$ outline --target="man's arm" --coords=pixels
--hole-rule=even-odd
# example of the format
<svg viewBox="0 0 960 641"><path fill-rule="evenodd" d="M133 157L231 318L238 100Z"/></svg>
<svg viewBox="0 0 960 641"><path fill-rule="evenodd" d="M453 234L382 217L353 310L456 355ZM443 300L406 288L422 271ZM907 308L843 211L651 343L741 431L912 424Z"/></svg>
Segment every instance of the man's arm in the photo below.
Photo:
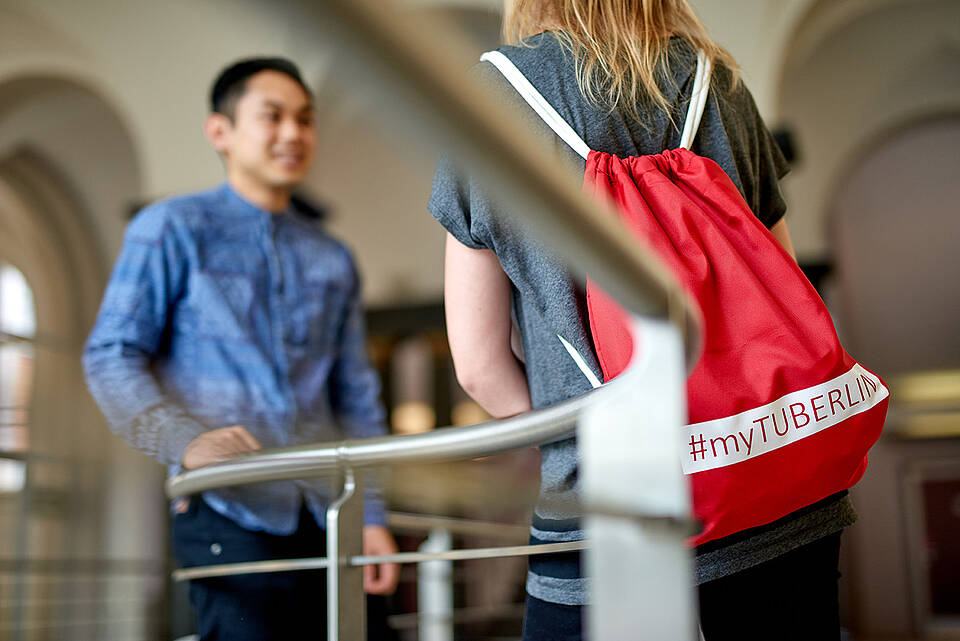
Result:
<svg viewBox="0 0 960 641"><path fill-rule="evenodd" d="M344 319L337 342L338 353L331 372L331 399L336 418L348 435L357 438L386 436L385 412L380 401L380 381L367 356L365 327L358 275L354 274L354 281L348 300ZM380 488L368 486L365 495L363 539L364 554L371 555L391 554L397 551L396 543L386 526L386 517ZM400 565L392 563L364 567L364 590L371 594L391 594L396 588L399 578Z"/></svg>
<svg viewBox="0 0 960 641"><path fill-rule="evenodd" d="M331 405L338 424L350 437L359 438L381 437L387 434L386 423L386 414L380 399L380 378L368 359L364 315L360 292L359 276L351 264L353 270L353 281L346 299L335 341L337 349L330 375Z"/></svg>
<svg viewBox="0 0 960 641"><path fill-rule="evenodd" d="M151 371L151 365L158 352L171 310L184 292L188 258L161 205L140 213L129 225L123 247L106 290L97 321L85 347L83 363L89 389L115 432L136 449L166 464L181 464L192 469L260 447L244 428L234 427L211 431L166 396Z"/></svg>
<svg viewBox="0 0 960 641"><path fill-rule="evenodd" d="M236 425L207 431L199 435L189 442L184 451L181 462L183 468L190 470L230 459L263 448L259 441L242 426Z"/></svg>

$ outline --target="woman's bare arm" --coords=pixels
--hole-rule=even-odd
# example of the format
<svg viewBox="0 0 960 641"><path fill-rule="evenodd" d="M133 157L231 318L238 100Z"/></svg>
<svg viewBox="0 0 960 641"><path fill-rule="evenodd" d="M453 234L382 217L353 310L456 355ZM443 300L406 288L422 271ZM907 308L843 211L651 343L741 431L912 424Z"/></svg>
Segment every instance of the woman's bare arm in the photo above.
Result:
<svg viewBox="0 0 960 641"><path fill-rule="evenodd" d="M770 230L773 235L785 250L796 260L796 254L785 218L781 218Z"/></svg>
<svg viewBox="0 0 960 641"><path fill-rule="evenodd" d="M493 251L468 248L448 233L446 244L445 267L445 303L448 338L458 381L467 393L492 416L500 418L528 411L531 406L525 371L511 348L511 284Z"/></svg>

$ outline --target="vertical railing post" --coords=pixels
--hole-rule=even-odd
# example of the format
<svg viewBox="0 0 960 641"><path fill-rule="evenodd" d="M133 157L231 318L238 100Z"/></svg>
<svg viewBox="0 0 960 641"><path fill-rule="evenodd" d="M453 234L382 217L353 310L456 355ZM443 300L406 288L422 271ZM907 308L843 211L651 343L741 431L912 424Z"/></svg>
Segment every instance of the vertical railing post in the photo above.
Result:
<svg viewBox="0 0 960 641"><path fill-rule="evenodd" d="M419 633L419 641L453 641L453 563L447 560L435 560L421 563L418 569L418 602L420 614ZM425 553L447 552L452 548L452 538L449 530L441 528L433 528L428 537L418 550Z"/></svg>
<svg viewBox="0 0 960 641"><path fill-rule="evenodd" d="M327 574L327 641L366 641L366 603L363 591L362 567L349 565L349 557L362 555L363 499L362 479L348 468L344 474L341 496L327 509L327 556L329 563Z"/></svg>
<svg viewBox="0 0 960 641"><path fill-rule="evenodd" d="M579 420L578 435L582 463L581 474L586 512L586 532L590 545L586 558L586 569L591 581L591 606L587 611L587 627L590 639L655 639L659 641L690 641L697 638L690 552L685 544L690 507L689 488L680 465L680 429L686 423L685 378L682 338L677 328L664 321L636 320L638 353L633 364Z"/></svg>

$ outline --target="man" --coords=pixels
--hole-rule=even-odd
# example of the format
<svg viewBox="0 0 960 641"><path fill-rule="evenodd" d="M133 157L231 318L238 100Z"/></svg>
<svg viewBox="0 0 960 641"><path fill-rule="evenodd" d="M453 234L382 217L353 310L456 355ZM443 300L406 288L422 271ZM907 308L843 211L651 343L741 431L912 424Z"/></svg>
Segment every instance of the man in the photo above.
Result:
<svg viewBox="0 0 960 641"><path fill-rule="evenodd" d="M205 136L223 159L228 180L217 188L160 202L144 209L132 220L83 358L89 387L112 426L130 445L169 466L171 474L197 468L258 450L341 438L381 436L385 430L377 376L367 360L357 273L348 250L290 207L291 192L309 170L315 146L312 96L294 64L282 59L242 60L223 71L211 90L211 112L205 123ZM325 555L324 517L329 498L322 483L277 482L207 492L176 504L173 531L174 553L183 566ZM325 629L325 575L324 571L237 576L192 582L190 597L198 612L200 639L241 640L321 638ZM368 495L365 509L364 554L384 554L396 552L379 500ZM400 569L394 564L365 568L364 587L369 594L389 594L395 589ZM370 621L371 638L381 638L376 622Z"/></svg>

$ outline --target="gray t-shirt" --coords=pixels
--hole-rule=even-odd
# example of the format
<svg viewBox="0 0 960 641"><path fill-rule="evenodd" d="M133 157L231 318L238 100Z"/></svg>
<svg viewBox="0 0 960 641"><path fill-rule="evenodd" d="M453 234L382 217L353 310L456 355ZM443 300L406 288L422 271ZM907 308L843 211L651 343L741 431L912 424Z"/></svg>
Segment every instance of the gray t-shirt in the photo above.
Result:
<svg viewBox="0 0 960 641"><path fill-rule="evenodd" d="M587 392L591 387L558 338L558 334L569 341L599 377L603 378L593 352L582 289L555 256L504 213L474 179L457 171L447 159L440 159L428 208L441 224L466 247L494 250L513 285L514 311L522 337L526 371L533 406L539 409ZM590 104L579 91L573 57L551 33L531 37L520 47L505 46L500 49L591 148L624 157L651 154L678 147L696 66L696 53L683 39L672 39L666 69L660 85L673 113L646 109L647 119L641 123L623 114ZM758 114L753 98L741 82L733 88L729 69L714 69L710 95L692 151L716 161L732 179L755 214L769 228L782 218L786 207L777 183L789 168ZM769 559L846 526L854 517L847 501L842 501L846 508L837 512L838 496L782 526L780 522L730 541L713 542L697 558L697 582L712 580ZM541 495L533 517L532 542L570 541L584 538L575 506L577 494L577 455L575 438L541 447ZM578 553L532 556L527 588L532 597L576 606L586 602L587 585L580 572ZM571 180L582 181L586 162L552 132L491 64L480 63L470 72L482 86L519 110L526 126L540 134L571 169ZM814 532L796 521L811 518Z"/></svg>

